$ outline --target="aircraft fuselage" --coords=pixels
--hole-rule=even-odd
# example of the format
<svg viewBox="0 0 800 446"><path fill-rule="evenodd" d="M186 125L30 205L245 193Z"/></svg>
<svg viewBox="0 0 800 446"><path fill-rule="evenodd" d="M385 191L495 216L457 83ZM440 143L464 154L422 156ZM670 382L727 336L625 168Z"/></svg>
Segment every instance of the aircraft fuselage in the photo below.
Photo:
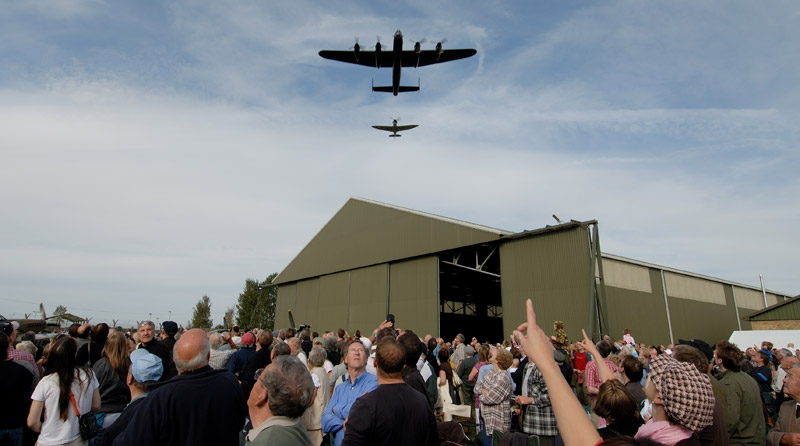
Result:
<svg viewBox="0 0 800 446"><path fill-rule="evenodd" d="M403 37L401 31L399 30L395 33L393 45L393 56L392 79L393 95L397 96L399 92L402 63L402 55Z"/></svg>

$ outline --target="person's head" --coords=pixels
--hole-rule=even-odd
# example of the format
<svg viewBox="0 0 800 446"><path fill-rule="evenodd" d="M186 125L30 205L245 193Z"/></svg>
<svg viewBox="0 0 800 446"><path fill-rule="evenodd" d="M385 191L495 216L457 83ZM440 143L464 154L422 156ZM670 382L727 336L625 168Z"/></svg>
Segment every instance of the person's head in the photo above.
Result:
<svg viewBox="0 0 800 446"><path fill-rule="evenodd" d="M291 354L293 355L299 352L302 348L302 343L300 339L296 337L295 337L287 339L287 343L291 350Z"/></svg>
<svg viewBox="0 0 800 446"><path fill-rule="evenodd" d="M130 362L127 345L127 341L122 333L114 332L108 336L102 351L102 357L106 359L113 370L120 380L124 381L128 373Z"/></svg>
<svg viewBox="0 0 800 446"><path fill-rule="evenodd" d="M401 377L403 368L407 362L407 352L404 346L399 342L393 338L384 338L378 345L376 349L376 356L375 360L378 373L389 378L397 378Z"/></svg>
<svg viewBox="0 0 800 446"><path fill-rule="evenodd" d="M760 351L757 351L753 358L753 359L757 366L762 366L768 363L769 361L769 355L763 351L758 350Z"/></svg>
<svg viewBox="0 0 800 446"><path fill-rule="evenodd" d="M786 375L783 380L784 386L784 392L789 396L796 401L800 402L800 364L795 363L791 368L787 370Z"/></svg>
<svg viewBox="0 0 800 446"><path fill-rule="evenodd" d="M308 362L309 368L323 367L327 355L326 352L323 348L319 347L314 347L309 353Z"/></svg>
<svg viewBox="0 0 800 446"><path fill-rule="evenodd" d="M129 387L135 387L140 393L145 391L148 385L156 383L162 377L163 371L163 363L161 359L144 349L136 349L130 355L130 366L126 381Z"/></svg>
<svg viewBox="0 0 800 446"><path fill-rule="evenodd" d="M776 359L780 362L782 362L785 358L793 356L792 352L788 349L786 348L782 348L777 351L775 355Z"/></svg>
<svg viewBox="0 0 800 446"><path fill-rule="evenodd" d="M272 345L273 341L273 336L271 330L261 330L258 335L258 343L262 349L268 348Z"/></svg>
<svg viewBox="0 0 800 446"><path fill-rule="evenodd" d="M454 344L456 345L465 343L465 337L462 333L458 333L455 338L454 340Z"/></svg>
<svg viewBox="0 0 800 446"><path fill-rule="evenodd" d="M91 337L93 341L101 344L106 342L108 338L110 330L108 325L105 323L100 323L91 328Z"/></svg>
<svg viewBox="0 0 800 446"><path fill-rule="evenodd" d="M292 352L290 347L287 343L283 342L279 342L272 347L271 356L272 360L276 357L283 356L290 356Z"/></svg>
<svg viewBox="0 0 800 446"><path fill-rule="evenodd" d="M648 398L653 404L662 408L669 421L694 431L698 431L712 424L715 402L714 395L710 380L706 374L702 373L692 364L681 362L669 355L661 355L652 360L650 364L651 369L645 387L645 391Z"/></svg>
<svg viewBox="0 0 800 446"><path fill-rule="evenodd" d="M672 355L676 360L694 365L701 373L709 373L709 363L704 353L698 349L687 345L678 344L673 348Z"/></svg>
<svg viewBox="0 0 800 446"><path fill-rule="evenodd" d="M631 355L627 355L621 360L621 365L624 375L628 381L633 382L637 382L641 381L643 374L643 368L641 363L638 358Z"/></svg>
<svg viewBox="0 0 800 446"><path fill-rule="evenodd" d="M396 339L397 335L395 331L392 327L385 327L381 329L376 333L376 342L380 342L384 337L391 337Z"/></svg>
<svg viewBox="0 0 800 446"><path fill-rule="evenodd" d="M623 335L630 335L631 333L630 329L626 328L624 328L623 331Z"/></svg>
<svg viewBox="0 0 800 446"><path fill-rule="evenodd" d="M349 371L359 373L365 369L369 355L369 353L361 341L357 340L353 340L346 344L345 353L345 363Z"/></svg>
<svg viewBox="0 0 800 446"><path fill-rule="evenodd" d="M338 340L343 340L345 336L346 333L344 329L340 328L339 328L336 333Z"/></svg>
<svg viewBox="0 0 800 446"><path fill-rule="evenodd" d="M302 341L310 341L311 339L311 335L309 330L308 329L304 329L299 333L299 337L301 340Z"/></svg>
<svg viewBox="0 0 800 446"><path fill-rule="evenodd" d="M79 334L78 332L80 327L81 327L81 324L77 323L72 323L68 329L68 333L70 337L77 338L78 338Z"/></svg>
<svg viewBox="0 0 800 446"><path fill-rule="evenodd" d="M489 358L490 351L490 347L488 345L484 344L479 344L477 348L478 357L478 361L481 362L488 362Z"/></svg>
<svg viewBox="0 0 800 446"><path fill-rule="evenodd" d="M174 337L178 331L178 325L176 322L172 321L166 321L162 323L162 331L165 336L170 337Z"/></svg>
<svg viewBox="0 0 800 446"><path fill-rule="evenodd" d="M78 338L84 339L88 339L92 332L92 325L87 323L82 325L78 328Z"/></svg>
<svg viewBox="0 0 800 446"><path fill-rule="evenodd" d="M419 338L414 332L409 330L397 338L398 342L402 345L406 352L405 360L405 364L411 366L415 366L421 355L421 346Z"/></svg>
<svg viewBox="0 0 800 446"><path fill-rule="evenodd" d="M596 347L602 358L607 358L614 350L613 345L609 342L601 341L596 344Z"/></svg>
<svg viewBox="0 0 800 446"><path fill-rule="evenodd" d="M255 342L255 337L252 333L248 332L242 335L240 340L242 345L246 348L248 348L252 347Z"/></svg>
<svg viewBox="0 0 800 446"><path fill-rule="evenodd" d="M271 415L292 418L299 418L312 402L315 387L309 372L303 364L290 356L282 356L277 358L259 374L257 379L259 384L254 385L248 399L248 405L251 411L251 419L254 412L265 409L265 405Z"/></svg>
<svg viewBox="0 0 800 446"><path fill-rule="evenodd" d="M741 365L744 360L743 353L739 350L737 346L727 341L721 341L717 343L715 353L715 363L726 370L737 372L741 370Z"/></svg>
<svg viewBox="0 0 800 446"><path fill-rule="evenodd" d="M492 362L497 365L500 370L507 370L511 365L513 361L513 357L509 351L503 348L497 348L492 358Z"/></svg>
<svg viewBox="0 0 800 446"><path fill-rule="evenodd" d="M601 385L592 411L600 417L604 418L611 424L616 423L625 424L634 423L639 417L639 404L627 388L617 380L610 380L605 382Z"/></svg>
<svg viewBox="0 0 800 446"><path fill-rule="evenodd" d="M763 341L761 344L762 349L767 349L765 350L771 351L773 348L773 343L769 341Z"/></svg>
<svg viewBox="0 0 800 446"><path fill-rule="evenodd" d="M441 348L438 353L437 356L440 363L442 363L449 362L450 354L447 348Z"/></svg>
<svg viewBox="0 0 800 446"><path fill-rule="evenodd" d="M214 350L218 350L222 344L222 335L218 333L211 333L209 336L210 349Z"/></svg>
<svg viewBox="0 0 800 446"><path fill-rule="evenodd" d="M612 345L612 341L610 335L604 335L602 339L603 341L604 342L610 344L608 345Z"/></svg>
<svg viewBox="0 0 800 446"><path fill-rule="evenodd" d="M785 357L780 366L784 371L789 372L787 371L796 365L796 364L800 364L800 360L796 357L795 356L791 356L789 357Z"/></svg>
<svg viewBox="0 0 800 446"><path fill-rule="evenodd" d="M138 336L140 342L146 344L150 342L154 339L155 333L155 324L151 321L144 321L139 323L137 331Z"/></svg>
<svg viewBox="0 0 800 446"><path fill-rule="evenodd" d="M34 343L30 341L23 341L19 343L18 343L15 348L19 351L24 351L30 353L35 357L38 350L38 349Z"/></svg>
<svg viewBox="0 0 800 446"><path fill-rule="evenodd" d="M185 332L177 342L174 347L173 357L177 370L181 373L198 369L208 364L210 352L210 343L204 331L200 329L192 329Z"/></svg>
<svg viewBox="0 0 800 446"><path fill-rule="evenodd" d="M36 334L32 331L27 331L20 336L21 341L29 341L34 342L36 339Z"/></svg>
<svg viewBox="0 0 800 446"><path fill-rule="evenodd" d="M428 352L432 352L436 349L437 345L437 342L435 338L431 337L432 338L429 338L426 344L426 345Z"/></svg>

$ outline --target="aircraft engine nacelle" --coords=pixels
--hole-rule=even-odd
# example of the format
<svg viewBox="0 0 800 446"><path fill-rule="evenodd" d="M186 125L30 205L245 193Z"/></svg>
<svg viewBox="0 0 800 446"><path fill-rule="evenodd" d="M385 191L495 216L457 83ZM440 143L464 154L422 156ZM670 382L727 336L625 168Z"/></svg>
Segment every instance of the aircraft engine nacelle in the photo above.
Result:
<svg viewBox="0 0 800 446"><path fill-rule="evenodd" d="M435 49L438 54L441 55L443 52L442 46L442 42L438 42L436 45Z"/></svg>
<svg viewBox="0 0 800 446"><path fill-rule="evenodd" d="M381 52L381 44L379 40L376 44L375 48L375 52L376 68L380 68Z"/></svg>
<svg viewBox="0 0 800 446"><path fill-rule="evenodd" d="M360 51L360 47L358 43L356 43L353 48L354 52L354 57L357 62L359 59Z"/></svg>
<svg viewBox="0 0 800 446"><path fill-rule="evenodd" d="M418 54L420 53L421 49L421 43L418 41L417 41L414 46L414 52Z"/></svg>

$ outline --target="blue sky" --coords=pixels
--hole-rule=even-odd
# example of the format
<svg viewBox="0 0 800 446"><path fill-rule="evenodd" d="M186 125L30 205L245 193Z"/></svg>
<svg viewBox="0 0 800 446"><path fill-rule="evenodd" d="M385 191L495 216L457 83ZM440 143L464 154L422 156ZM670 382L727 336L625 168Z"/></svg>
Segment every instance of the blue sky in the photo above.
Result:
<svg viewBox="0 0 800 446"><path fill-rule="evenodd" d="M599 220L603 251L753 285L763 273L768 290L798 294L798 265L800 101L800 5L790 0L764 4L740 1L478 2L256 2L234 1L115 2L62 0L9 3L0 12L0 204L0 314L18 317L44 303L49 312L60 304L95 321L165 319L170 311L184 324L202 294L211 296L215 323L236 300L245 280L280 271L352 195L514 231L551 225L553 212L566 219ZM356 35L365 50L379 37L386 46L397 28L406 35L406 45L424 37L428 48L446 36L445 48L477 48L477 57L403 72L403 84L422 84L421 92L394 96L370 92L370 84L390 84L391 72L321 60L318 50L352 48ZM369 127L394 119L421 126L392 140Z"/></svg>

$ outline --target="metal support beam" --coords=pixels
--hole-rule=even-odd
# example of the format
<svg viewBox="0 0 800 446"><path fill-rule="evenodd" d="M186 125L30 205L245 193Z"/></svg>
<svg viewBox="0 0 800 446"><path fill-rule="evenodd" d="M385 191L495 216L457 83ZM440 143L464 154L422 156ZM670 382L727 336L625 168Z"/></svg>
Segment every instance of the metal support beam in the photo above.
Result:
<svg viewBox="0 0 800 446"><path fill-rule="evenodd" d="M472 271L477 272L495 277L500 278L500 274L497 274L485 271L456 263L444 261L440 262L442 263L454 266Z"/></svg>

